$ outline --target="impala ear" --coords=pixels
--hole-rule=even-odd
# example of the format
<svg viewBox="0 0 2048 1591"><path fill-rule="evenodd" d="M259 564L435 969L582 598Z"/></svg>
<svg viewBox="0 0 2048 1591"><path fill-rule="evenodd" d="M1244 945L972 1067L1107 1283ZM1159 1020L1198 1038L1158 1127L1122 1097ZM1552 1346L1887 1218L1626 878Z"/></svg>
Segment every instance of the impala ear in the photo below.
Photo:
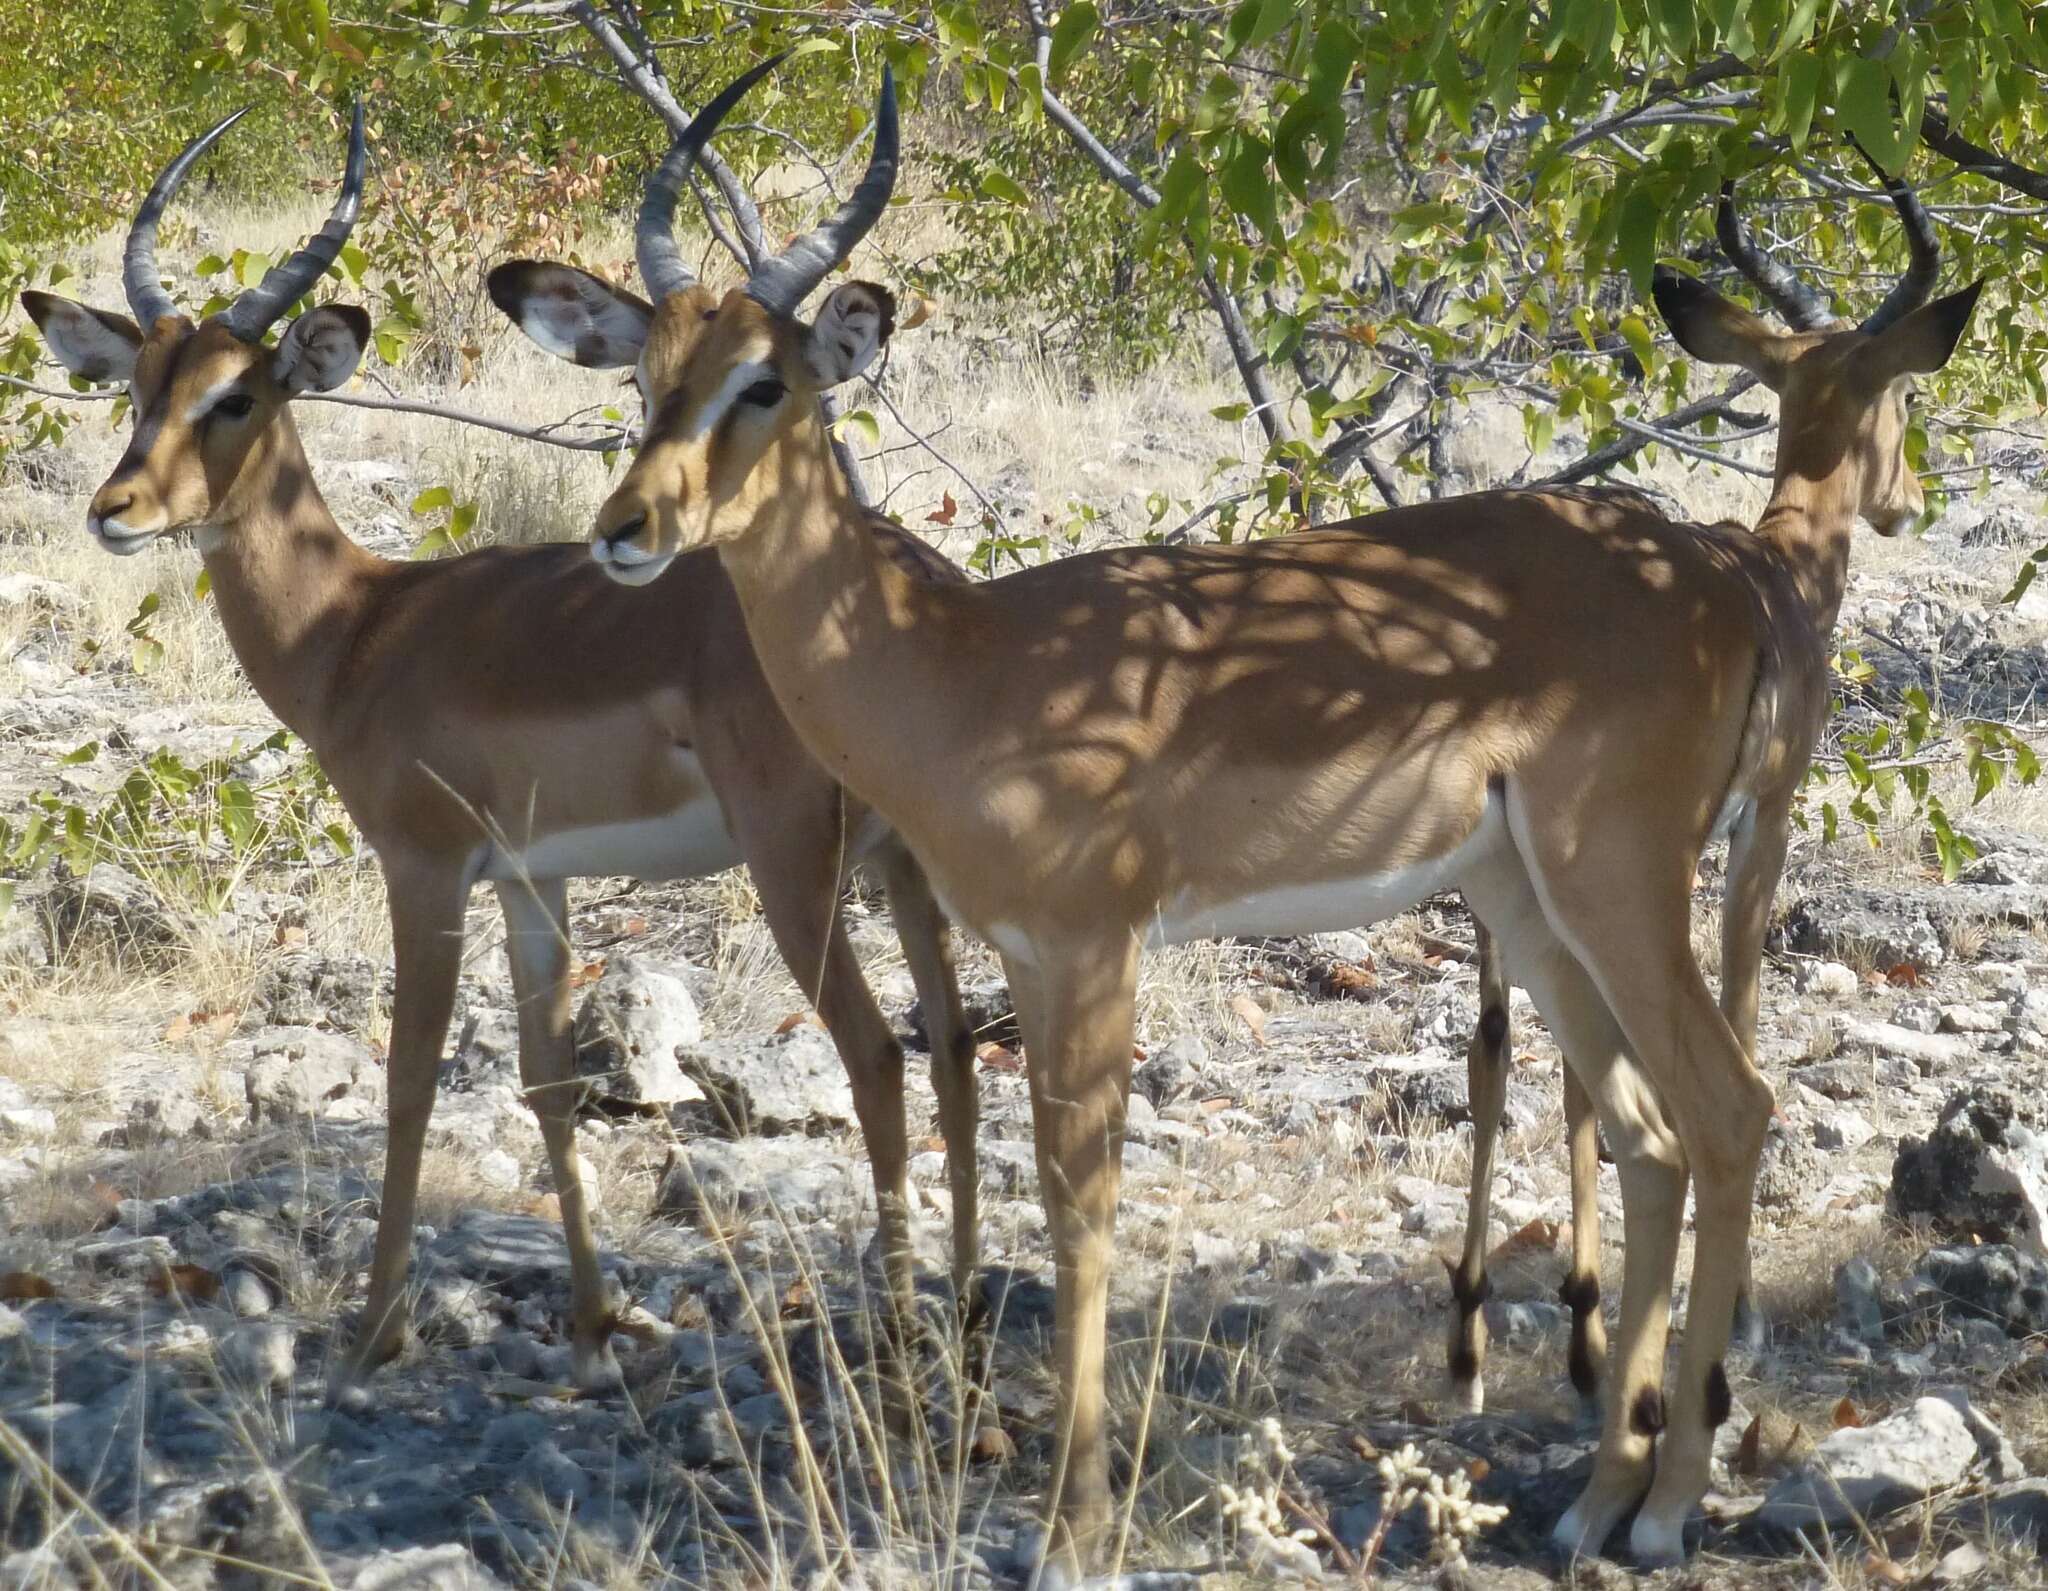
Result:
<svg viewBox="0 0 2048 1591"><path fill-rule="evenodd" d="M1902 375L1929 374L1942 368L1949 360L1969 324L1985 280L1980 279L1967 288L1920 307L1873 336L1859 354L1859 365L1873 385L1885 385Z"/></svg>
<svg viewBox="0 0 2048 1591"><path fill-rule="evenodd" d="M559 358L590 368L631 368L638 363L653 316L652 306L638 296L576 267L532 260L515 260L492 269L486 282L493 303L540 347Z"/></svg>
<svg viewBox="0 0 2048 1591"><path fill-rule="evenodd" d="M273 354L272 376L287 396L309 391L326 392L338 388L354 373L369 342L372 327L369 314L358 306L324 305L301 315L288 326Z"/></svg>
<svg viewBox="0 0 2048 1591"><path fill-rule="evenodd" d="M880 353L895 328L895 299L888 289L872 282L852 281L833 289L808 331L805 344L805 363L821 389L835 386L866 370Z"/></svg>
<svg viewBox="0 0 2048 1591"><path fill-rule="evenodd" d="M31 289L20 294L23 306L42 334L52 354L73 374L95 382L122 383L130 381L143 336L131 318Z"/></svg>
<svg viewBox="0 0 2048 1591"><path fill-rule="evenodd" d="M1660 266L1653 275L1653 299L1677 342L1689 355L1706 363L1741 366L1775 391L1781 388L1793 339L1694 279Z"/></svg>

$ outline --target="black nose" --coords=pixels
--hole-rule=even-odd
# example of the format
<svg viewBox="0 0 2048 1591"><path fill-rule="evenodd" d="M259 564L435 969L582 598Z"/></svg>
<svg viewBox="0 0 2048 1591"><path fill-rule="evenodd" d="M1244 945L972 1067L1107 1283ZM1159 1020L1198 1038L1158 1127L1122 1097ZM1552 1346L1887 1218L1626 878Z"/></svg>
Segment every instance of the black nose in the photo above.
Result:
<svg viewBox="0 0 2048 1591"><path fill-rule="evenodd" d="M645 528L647 520L644 512L615 526L604 534L603 539L608 546L616 546L621 543L629 541Z"/></svg>
<svg viewBox="0 0 2048 1591"><path fill-rule="evenodd" d="M103 494L92 506L101 519L118 518L134 503L134 496L132 492L115 495Z"/></svg>

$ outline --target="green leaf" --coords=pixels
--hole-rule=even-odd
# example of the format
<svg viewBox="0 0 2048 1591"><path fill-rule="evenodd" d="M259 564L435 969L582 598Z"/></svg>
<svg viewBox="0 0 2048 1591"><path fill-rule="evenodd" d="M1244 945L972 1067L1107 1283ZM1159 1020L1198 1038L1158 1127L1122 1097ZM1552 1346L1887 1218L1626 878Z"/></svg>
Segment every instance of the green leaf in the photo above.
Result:
<svg viewBox="0 0 2048 1591"><path fill-rule="evenodd" d="M479 506L474 503L462 503L454 506L446 532L449 542L458 544L467 538L473 531L479 515Z"/></svg>
<svg viewBox="0 0 2048 1591"><path fill-rule="evenodd" d="M1019 206L1028 205L1029 197L1025 189L1009 176L998 170L988 169L981 174L980 185L990 196L1002 201Z"/></svg>
<svg viewBox="0 0 2048 1591"><path fill-rule="evenodd" d="M216 802L222 828L232 846L239 850L246 849L257 837L259 826L255 796L247 784L237 778L222 781L216 792Z"/></svg>
<svg viewBox="0 0 2048 1591"><path fill-rule="evenodd" d="M1277 208L1275 188L1268 166L1268 147L1262 139L1247 134L1239 136L1237 153L1222 172L1219 186L1224 200L1239 214L1252 221L1270 242L1283 242L1283 233Z"/></svg>
<svg viewBox="0 0 2048 1591"><path fill-rule="evenodd" d="M1629 193L1623 201L1616 237L1616 259L1621 268L1626 270L1638 293L1647 292L1656 258L1657 231L1663 214L1663 206L1655 195L1638 190Z"/></svg>
<svg viewBox="0 0 2048 1591"><path fill-rule="evenodd" d="M227 269L229 262L216 253L208 253L200 258L193 267L195 273L201 276L209 276Z"/></svg>
<svg viewBox="0 0 2048 1591"><path fill-rule="evenodd" d="M1295 19L1299 0L1242 0L1231 17L1226 30L1229 51L1233 54L1265 44Z"/></svg>
<svg viewBox="0 0 2048 1591"><path fill-rule="evenodd" d="M58 766L76 766L91 762L96 759L101 748L99 742L91 741L78 746L58 759Z"/></svg>
<svg viewBox="0 0 2048 1591"><path fill-rule="evenodd" d="M137 634L131 642L131 664L136 674L147 675L161 664L166 654L163 644L150 636Z"/></svg>
<svg viewBox="0 0 2048 1591"><path fill-rule="evenodd" d="M1787 58L1782 64L1776 78L1778 101L1772 125L1785 134L1795 149L1804 148L1808 138L1823 72L1823 61L1818 54L1802 52Z"/></svg>
<svg viewBox="0 0 2048 1591"><path fill-rule="evenodd" d="M1226 422L1233 423L1241 422L1251 414L1250 404L1243 402L1235 402L1216 406L1209 411L1213 417Z"/></svg>
<svg viewBox="0 0 2048 1591"><path fill-rule="evenodd" d="M846 412L839 417L835 424L836 432L843 437L856 433L869 446L879 445L881 438L881 431L878 421L871 411L863 408Z"/></svg>
<svg viewBox="0 0 2048 1591"><path fill-rule="evenodd" d="M1847 61L1838 100L1838 114L1844 130L1855 137L1886 172L1897 173L1902 163L1904 153L1890 102L1890 75L1884 63L1858 58Z"/></svg>
<svg viewBox="0 0 2048 1591"><path fill-rule="evenodd" d="M1661 43L1671 55L1681 59L1692 55L1696 41L1696 27L1692 0L1652 0L1651 12Z"/></svg>
<svg viewBox="0 0 2048 1591"><path fill-rule="evenodd" d="M446 484L425 489L412 500L409 511L414 515L421 515L452 506L454 500L452 491Z"/></svg>
<svg viewBox="0 0 2048 1591"><path fill-rule="evenodd" d="M1053 28L1048 63L1051 79L1056 86L1062 84L1074 59L1086 46L1099 26L1099 14L1096 6L1089 0L1076 0L1062 10Z"/></svg>
<svg viewBox="0 0 2048 1591"><path fill-rule="evenodd" d="M268 255L260 252L236 250L232 261L236 279L245 289L256 286L272 265Z"/></svg>

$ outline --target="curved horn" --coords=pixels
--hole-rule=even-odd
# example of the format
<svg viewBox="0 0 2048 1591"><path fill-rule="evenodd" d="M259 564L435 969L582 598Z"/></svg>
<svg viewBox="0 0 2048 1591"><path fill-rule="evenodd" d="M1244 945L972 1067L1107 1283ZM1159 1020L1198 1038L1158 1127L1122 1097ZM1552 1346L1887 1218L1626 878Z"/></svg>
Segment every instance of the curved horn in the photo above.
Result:
<svg viewBox="0 0 2048 1591"><path fill-rule="evenodd" d="M790 52L783 52L756 65L731 83L678 134L664 158L647 180L635 228L635 256L650 298L655 303L695 282L695 275L684 260L674 237L674 212L681 185L697 155L724 117L758 80L779 65Z"/></svg>
<svg viewBox="0 0 2048 1591"><path fill-rule="evenodd" d="M1880 332L1927 302L1940 271L1940 247L1932 222L1913 190L1901 179L1887 174L1854 137L1849 140L1868 164L1891 199L1901 219L1909 249L1909 266L1877 308L1858 327L1866 333Z"/></svg>
<svg viewBox="0 0 2048 1591"><path fill-rule="evenodd" d="M1807 332L1824 329L1837 319L1819 295L1799 281L1790 269L1771 258L1753 240L1736 215L1733 182L1723 182L1716 211L1716 236L1725 255L1765 296L1794 331Z"/></svg>
<svg viewBox="0 0 2048 1591"><path fill-rule="evenodd" d="M158 318L176 313L175 303L163 289L155 255L156 234L161 213L192 166L232 125L248 113L246 107L232 113L187 144L159 175L136 214L124 246L122 272L125 296L138 326L146 336Z"/></svg>
<svg viewBox="0 0 2048 1591"><path fill-rule="evenodd" d="M758 265L747 284L746 293L772 312L792 316L827 273L844 260L881 215L895 184L898 149L898 116L892 70L885 66L878 104L874 142L869 165L858 186L832 217L775 257Z"/></svg>
<svg viewBox="0 0 2048 1591"><path fill-rule="evenodd" d="M255 342L296 301L310 291L338 256L359 214L365 167L365 146L362 103L359 97L353 107L349 148L341 192L322 230L284 261L268 270L258 284L241 295L218 316L225 328L244 342Z"/></svg>

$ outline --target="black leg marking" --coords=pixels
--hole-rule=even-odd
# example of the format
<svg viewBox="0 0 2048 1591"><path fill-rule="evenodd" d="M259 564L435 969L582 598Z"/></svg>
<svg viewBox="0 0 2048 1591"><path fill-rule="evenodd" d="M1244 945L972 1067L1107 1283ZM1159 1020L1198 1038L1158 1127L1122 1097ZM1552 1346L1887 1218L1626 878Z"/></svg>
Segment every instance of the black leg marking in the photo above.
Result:
<svg viewBox="0 0 2048 1591"><path fill-rule="evenodd" d="M1708 1430L1716 1429L1729 1418L1732 1408L1732 1396L1723 1366L1718 1361L1707 1374L1705 1389L1705 1417Z"/></svg>
<svg viewBox="0 0 2048 1591"><path fill-rule="evenodd" d="M1507 1038L1509 1027L1509 1019L1506 1010L1496 1005L1489 1005L1483 1011L1480 1018L1478 1031L1482 1041L1489 1051L1499 1051Z"/></svg>
<svg viewBox="0 0 2048 1591"><path fill-rule="evenodd" d="M1599 1281L1595 1276L1573 1274L1559 1288L1559 1298L1572 1310L1573 1328L1568 1357L1568 1370L1572 1384L1581 1397L1590 1399L1597 1393L1600 1369L1590 1348L1588 1322L1600 1309Z"/></svg>
<svg viewBox="0 0 2048 1591"><path fill-rule="evenodd" d="M1661 1433L1665 1425L1665 1408L1660 1390L1646 1385L1638 1394L1631 1409L1630 1418L1631 1429L1638 1435L1653 1438Z"/></svg>
<svg viewBox="0 0 2048 1591"><path fill-rule="evenodd" d="M1450 1273L1450 1283L1454 1298L1464 1313L1468 1315L1484 1305L1491 1295L1491 1280L1482 1267L1473 1278L1467 1278L1461 1270L1453 1269Z"/></svg>
<svg viewBox="0 0 2048 1591"><path fill-rule="evenodd" d="M1453 1349L1449 1357L1449 1373L1452 1380L1461 1384L1471 1382L1477 1378L1480 1367L1478 1355L1469 1341L1460 1341Z"/></svg>

